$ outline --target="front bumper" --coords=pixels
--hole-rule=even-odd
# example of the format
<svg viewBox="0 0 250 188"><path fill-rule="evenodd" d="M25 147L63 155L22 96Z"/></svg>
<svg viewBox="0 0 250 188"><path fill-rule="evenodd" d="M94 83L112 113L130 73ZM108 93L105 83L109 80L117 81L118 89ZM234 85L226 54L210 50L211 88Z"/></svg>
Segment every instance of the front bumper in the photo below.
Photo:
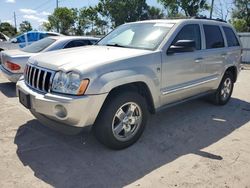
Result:
<svg viewBox="0 0 250 188"><path fill-rule="evenodd" d="M77 128L82 128L94 124L96 118L105 100L108 93L98 95L76 96L54 94L50 93L44 94L34 90L29 87L25 84L24 80L19 80L17 83L17 95L20 91L30 96L30 101L31 107L30 112L44 124L54 129L60 130L66 127Z"/></svg>
<svg viewBox="0 0 250 188"><path fill-rule="evenodd" d="M24 73L13 73L7 70L1 65L0 66L0 70L6 78L12 82L15 82L16 83L20 78L23 74Z"/></svg>

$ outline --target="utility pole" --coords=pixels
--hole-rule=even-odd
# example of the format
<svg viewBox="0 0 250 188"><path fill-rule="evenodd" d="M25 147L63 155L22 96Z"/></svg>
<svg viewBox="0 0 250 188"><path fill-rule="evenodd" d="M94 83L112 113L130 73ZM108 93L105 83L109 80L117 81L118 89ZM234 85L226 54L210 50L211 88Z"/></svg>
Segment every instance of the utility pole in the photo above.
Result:
<svg viewBox="0 0 250 188"><path fill-rule="evenodd" d="M15 31L17 34L17 27L16 18L16 14L14 10L14 19Z"/></svg>
<svg viewBox="0 0 250 188"><path fill-rule="evenodd" d="M57 33L59 33L59 20L57 20ZM56 9L58 9L59 5L59 4L58 0L56 0Z"/></svg>
<svg viewBox="0 0 250 188"><path fill-rule="evenodd" d="M212 0L211 5L210 15L210 19L212 19L213 10L214 4L214 0Z"/></svg>

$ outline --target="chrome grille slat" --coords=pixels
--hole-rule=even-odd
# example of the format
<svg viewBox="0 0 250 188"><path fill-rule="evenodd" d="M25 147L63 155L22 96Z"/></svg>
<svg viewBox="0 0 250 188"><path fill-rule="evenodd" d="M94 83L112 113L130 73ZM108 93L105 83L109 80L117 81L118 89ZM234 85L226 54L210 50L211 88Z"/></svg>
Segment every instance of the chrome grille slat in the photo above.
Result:
<svg viewBox="0 0 250 188"><path fill-rule="evenodd" d="M44 74L42 84L43 82L42 86L42 90L45 91L45 84L47 73L46 71Z"/></svg>
<svg viewBox="0 0 250 188"><path fill-rule="evenodd" d="M27 64L26 66L26 69L24 77L25 77L25 81L26 80L28 75L29 69L30 68Z"/></svg>
<svg viewBox="0 0 250 188"><path fill-rule="evenodd" d="M35 77L37 69L34 68L32 77L32 81L31 86L34 87L35 87Z"/></svg>
<svg viewBox="0 0 250 188"><path fill-rule="evenodd" d="M28 81L29 85L31 84L31 80L32 74L31 76L32 68L31 66L29 72Z"/></svg>
<svg viewBox="0 0 250 188"><path fill-rule="evenodd" d="M32 88L45 93L51 91L52 80L55 72L44 68L28 64L27 65L27 70L24 78L27 85Z"/></svg>
<svg viewBox="0 0 250 188"><path fill-rule="evenodd" d="M41 69L39 69L39 70L36 83L36 88L39 89L39 83L41 71Z"/></svg>

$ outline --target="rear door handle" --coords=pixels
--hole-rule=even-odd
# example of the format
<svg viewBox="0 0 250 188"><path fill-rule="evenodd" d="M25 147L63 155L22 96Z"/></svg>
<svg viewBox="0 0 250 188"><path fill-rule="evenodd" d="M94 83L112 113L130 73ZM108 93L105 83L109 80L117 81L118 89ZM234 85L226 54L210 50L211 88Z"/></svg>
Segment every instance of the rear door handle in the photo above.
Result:
<svg viewBox="0 0 250 188"><path fill-rule="evenodd" d="M195 58L195 63L199 63L202 62L203 58L197 58L196 60Z"/></svg>

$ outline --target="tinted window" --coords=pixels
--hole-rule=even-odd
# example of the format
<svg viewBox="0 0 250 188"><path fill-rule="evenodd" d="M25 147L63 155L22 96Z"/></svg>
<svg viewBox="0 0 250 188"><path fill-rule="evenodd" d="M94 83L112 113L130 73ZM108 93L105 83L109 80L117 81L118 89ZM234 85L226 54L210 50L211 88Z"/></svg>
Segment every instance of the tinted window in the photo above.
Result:
<svg viewBox="0 0 250 188"><path fill-rule="evenodd" d="M223 37L219 26L211 25L204 25L204 29L206 41L206 48L209 49L216 48L220 48L225 46Z"/></svg>
<svg viewBox="0 0 250 188"><path fill-rule="evenodd" d="M237 46L239 46L239 42L236 36L235 35L235 34L231 28L227 27L223 27L223 29L225 33L228 45L228 47Z"/></svg>
<svg viewBox="0 0 250 188"><path fill-rule="evenodd" d="M75 40L77 41L72 41L67 44L64 48L66 48L79 47L82 46L89 45L91 43L87 40Z"/></svg>
<svg viewBox="0 0 250 188"><path fill-rule="evenodd" d="M90 42L93 46L95 44L99 41L97 40L95 40L91 39Z"/></svg>
<svg viewBox="0 0 250 188"><path fill-rule="evenodd" d="M47 37L49 36L45 33L40 33L40 37L38 38L42 39L46 37Z"/></svg>
<svg viewBox="0 0 250 188"><path fill-rule="evenodd" d="M46 33L47 36L59 36L59 34L53 33Z"/></svg>
<svg viewBox="0 0 250 188"><path fill-rule="evenodd" d="M39 40L38 39L38 33L28 33L27 36L28 41L31 42Z"/></svg>
<svg viewBox="0 0 250 188"><path fill-rule="evenodd" d="M201 38L200 29L199 25L195 24L189 24L191 25L187 25L183 27L174 40L172 44L173 45L179 40L193 40L195 41L196 49L196 50L200 50L201 48Z"/></svg>
<svg viewBox="0 0 250 188"><path fill-rule="evenodd" d="M52 44L57 40L49 38L45 38L43 39L42 39L31 44L32 45L27 46L20 50L31 53L36 53L40 52Z"/></svg>

